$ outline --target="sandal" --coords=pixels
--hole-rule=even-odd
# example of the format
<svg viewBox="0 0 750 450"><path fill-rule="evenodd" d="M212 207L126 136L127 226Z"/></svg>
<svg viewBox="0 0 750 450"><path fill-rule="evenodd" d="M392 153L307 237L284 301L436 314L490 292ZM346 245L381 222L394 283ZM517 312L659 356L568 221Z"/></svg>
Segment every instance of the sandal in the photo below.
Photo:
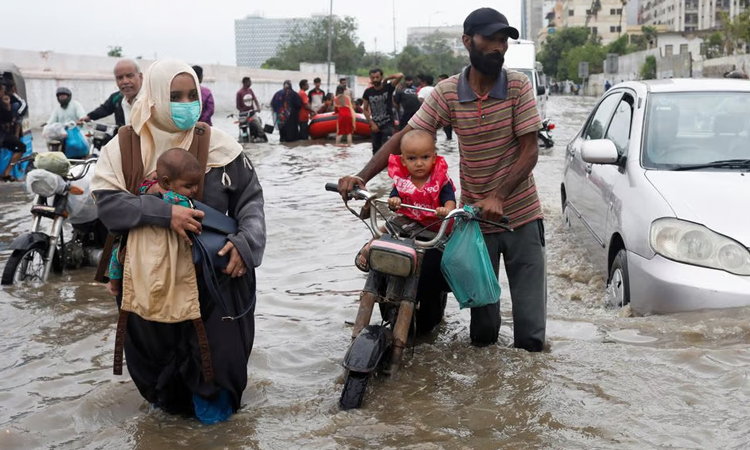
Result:
<svg viewBox="0 0 750 450"><path fill-rule="evenodd" d="M363 250L368 246L369 242L364 245L363 246L357 254L356 254L354 262L356 267L361 271L365 273L369 273L370 269L368 260L363 263L359 260L363 256L362 254Z"/></svg>

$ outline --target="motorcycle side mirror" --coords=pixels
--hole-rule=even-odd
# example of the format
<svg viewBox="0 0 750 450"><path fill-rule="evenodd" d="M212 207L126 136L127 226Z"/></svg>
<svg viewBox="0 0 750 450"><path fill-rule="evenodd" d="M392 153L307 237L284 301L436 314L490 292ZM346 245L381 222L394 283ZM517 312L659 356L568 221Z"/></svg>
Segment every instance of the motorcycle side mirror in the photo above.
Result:
<svg viewBox="0 0 750 450"><path fill-rule="evenodd" d="M540 96L545 95L546 91L546 90L545 86L539 85L541 86L537 86L537 91L536 91L538 96Z"/></svg>

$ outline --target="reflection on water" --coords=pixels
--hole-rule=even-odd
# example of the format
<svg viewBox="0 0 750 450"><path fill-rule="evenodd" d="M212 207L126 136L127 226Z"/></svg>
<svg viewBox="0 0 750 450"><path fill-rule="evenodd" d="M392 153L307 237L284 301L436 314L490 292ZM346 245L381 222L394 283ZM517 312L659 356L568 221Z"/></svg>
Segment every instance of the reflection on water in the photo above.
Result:
<svg viewBox="0 0 750 450"><path fill-rule="evenodd" d="M241 411L227 423L206 427L192 420L169 416L145 403L127 376L111 375L115 310L103 287L92 283L93 270L71 272L42 287L4 288L0 296L0 449L161 448L333 449L358 448L466 449L609 448L745 448L747 444L748 386L750 315L748 309L630 319L604 307L604 285L573 238L561 227L559 190L565 145L581 125L593 99L552 97L549 103L557 146L541 154L535 173L547 220L550 353L533 355L510 348L512 335L507 282L503 280L503 327L499 346L475 349L468 344L468 314L450 300L444 324L407 353L403 370L393 379L374 379L363 411L338 412L340 361L347 345L364 276L352 266L354 254L368 238L367 229L347 212L337 196L322 189L325 183L362 168L371 154L369 143L361 142L348 149L334 148L331 141L283 147L273 135L270 143L247 146L265 189L269 242L264 264L260 269L256 343L249 366L250 376ZM28 228L29 197L19 185L0 185L3 212L0 222L0 265L4 265L12 239ZM451 166L451 176L458 180L457 143L445 141L441 132L438 147ZM369 187L384 194L389 188L387 175L381 174ZM233 133L232 123L219 124Z"/></svg>

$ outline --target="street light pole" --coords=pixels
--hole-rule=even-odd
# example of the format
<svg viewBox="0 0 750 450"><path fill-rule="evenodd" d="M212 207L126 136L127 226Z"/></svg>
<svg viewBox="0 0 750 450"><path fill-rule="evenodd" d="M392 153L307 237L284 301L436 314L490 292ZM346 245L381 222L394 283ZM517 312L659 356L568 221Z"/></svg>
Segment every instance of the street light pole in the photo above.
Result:
<svg viewBox="0 0 750 450"><path fill-rule="evenodd" d="M333 0L330 0L329 22L328 37L327 62L327 91L331 93L331 68L332 50L333 28L333 11L332 13L333 5Z"/></svg>

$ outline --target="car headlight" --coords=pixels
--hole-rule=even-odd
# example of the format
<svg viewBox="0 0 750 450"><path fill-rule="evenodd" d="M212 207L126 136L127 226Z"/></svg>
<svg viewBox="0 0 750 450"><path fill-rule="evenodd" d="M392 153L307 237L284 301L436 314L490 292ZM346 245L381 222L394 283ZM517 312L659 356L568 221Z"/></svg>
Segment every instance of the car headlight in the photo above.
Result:
<svg viewBox="0 0 750 450"><path fill-rule="evenodd" d="M750 251L739 243L727 237L717 233L701 225L673 218L662 218L654 221L651 226L650 233L650 245L655 252L671 260L704 267L722 270L735 274L746 276L750 275Z"/></svg>

